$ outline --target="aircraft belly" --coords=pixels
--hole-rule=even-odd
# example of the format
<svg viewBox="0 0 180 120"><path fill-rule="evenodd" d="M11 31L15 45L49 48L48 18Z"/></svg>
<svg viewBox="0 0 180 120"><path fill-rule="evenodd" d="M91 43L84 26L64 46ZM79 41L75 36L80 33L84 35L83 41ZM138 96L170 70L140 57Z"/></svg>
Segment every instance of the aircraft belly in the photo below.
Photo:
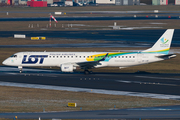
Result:
<svg viewBox="0 0 180 120"><path fill-rule="evenodd" d="M126 59L122 59L120 60L112 60L108 62L108 66L112 67L110 66L114 67L118 67L116 66L121 67L132 66L138 63L136 61L135 59L128 59L124 60Z"/></svg>

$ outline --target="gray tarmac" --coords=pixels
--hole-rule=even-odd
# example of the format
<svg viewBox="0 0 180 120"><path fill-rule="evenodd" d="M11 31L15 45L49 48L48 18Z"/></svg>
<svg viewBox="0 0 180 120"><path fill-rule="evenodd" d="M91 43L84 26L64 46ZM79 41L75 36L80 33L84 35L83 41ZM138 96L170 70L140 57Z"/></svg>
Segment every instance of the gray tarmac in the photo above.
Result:
<svg viewBox="0 0 180 120"><path fill-rule="evenodd" d="M154 98L168 99L172 99L179 100L180 98L180 74L164 74L139 72L135 73L117 73L119 74L113 73L93 73L88 75L84 75L84 74L80 72L70 73L63 73L57 70L53 70L37 69L27 68L23 69L23 73L20 74L18 68L14 67L10 67L0 66L0 86L12 86L33 88L46 89L65 90L69 91L86 92L92 92L106 94L112 94L119 95L138 96ZM151 118L173 118L175 119L180 118L180 106L167 106L163 107L140 108L130 109L113 109L109 110L87 111L75 111L67 112L69 111L59 112L51 112L29 113L0 113L0 118L14 118L14 116L18 116L19 119L23 119L31 118L36 119L40 117L43 119L95 119L128 119Z"/></svg>
<svg viewBox="0 0 180 120"><path fill-rule="evenodd" d="M120 44L120 42L116 43L118 42L114 42L112 43L83 43L73 44L75 43L69 44L71 43L65 44L45 44L29 45L0 45L0 48L33 48L31 47L36 48L53 48L51 47L56 48L100 48L98 47L102 48L106 48L110 47L112 48L117 47L115 48L122 47L136 47L134 48L141 47L150 47L150 44L146 44L136 43L132 44L124 43Z"/></svg>
<svg viewBox="0 0 180 120"><path fill-rule="evenodd" d="M101 93L116 94L119 92L126 92L126 96L127 95L132 96L137 96L141 93L147 93L141 95L149 97L145 94L150 94L150 97L155 98L163 98L163 96L167 95L171 95L171 97L166 98L169 99L180 99L180 74L170 74L148 73L144 72L130 73L94 73L87 75L83 75L85 74L80 72L70 73L63 73L58 70L53 70L33 69L29 68L23 69L23 73L19 73L19 72L18 68L12 67L5 67L1 66L0 69L0 75L1 79L0 80L0 84L5 85L5 82L6 83L18 83L29 84L25 86L32 85L45 85L48 89L48 86L59 87L56 89L60 90L81 91L90 91L91 89L95 91L100 91L105 90ZM152 97L153 93L154 94L156 95ZM113 91L109 93L108 91ZM6 85L7 87L9 84Z"/></svg>
<svg viewBox="0 0 180 120"><path fill-rule="evenodd" d="M56 20L59 21L95 21L99 20L97 21L113 20L178 20L180 19L179 15L180 15L179 13L166 13L168 14L162 13L158 15L162 15L157 17L156 18L157 13L149 14L148 14L149 16L147 17L147 13L145 13L140 16L135 16L135 18L133 13L131 16L113 16L115 17L107 16L109 17L104 16L92 17L86 16L80 17L82 16L74 17L70 17L64 16L66 17L62 16L60 17L56 16ZM13 17L15 18L0 18L0 21L49 21L49 17L27 17L26 18L18 17L20 18L16 17L18 18ZM137 15L139 15L138 13Z"/></svg>
<svg viewBox="0 0 180 120"><path fill-rule="evenodd" d="M166 14L170 15L173 14L177 14L177 16L180 12L180 11L162 11L158 10L158 13L156 9L156 13L154 10L149 10L151 11L77 11L69 12L65 12L67 14L147 14L145 15L150 14ZM55 14L55 12L40 12L34 11L36 12L30 11L8 11L8 13L24 13L26 14L31 13L36 14L34 13L46 14L50 14L48 13ZM0 11L0 13L7 13L7 11ZM61 12L63 13L65 13L63 12Z"/></svg>
<svg viewBox="0 0 180 120"><path fill-rule="evenodd" d="M50 44L30 45L32 44L26 45L0 45L0 48L28 48L33 47L37 48L42 47L56 47L54 48L63 47L67 47L65 48L71 47L75 47L73 48L80 47L85 47L83 48L90 47L139 47L151 47L160 37L166 30L159 30L88 30L82 31L84 30L74 31L0 31L0 37L6 38L7 37L14 37L14 34L22 34L26 35L27 39L30 39L30 37L43 36L47 38L48 39L65 40L67 39L70 40L74 41L78 39L80 40L84 40L84 39L92 41L99 41L99 43L89 43L69 44ZM176 29L174 33L171 47L179 47L180 45L180 40L179 42L180 36L180 30ZM102 43L104 42L102 41L106 41L109 43Z"/></svg>
<svg viewBox="0 0 180 120"><path fill-rule="evenodd" d="M39 117L42 119L132 119L130 120L135 119L157 119L159 118L164 119L171 118L176 119L180 118L180 106L166 106L164 107L145 108L127 109L117 109L105 110L87 111L75 111L67 112L69 111L61 112L50 112L32 113L0 113L0 118L13 118L17 115L18 119L38 119Z"/></svg>

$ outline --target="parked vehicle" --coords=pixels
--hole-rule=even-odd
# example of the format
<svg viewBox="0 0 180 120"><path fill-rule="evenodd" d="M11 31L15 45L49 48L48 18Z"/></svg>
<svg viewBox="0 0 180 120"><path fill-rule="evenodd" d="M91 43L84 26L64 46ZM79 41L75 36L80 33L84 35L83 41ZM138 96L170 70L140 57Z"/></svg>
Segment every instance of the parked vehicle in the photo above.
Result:
<svg viewBox="0 0 180 120"><path fill-rule="evenodd" d="M89 2L89 5L92 6L98 6L100 4L97 3Z"/></svg>
<svg viewBox="0 0 180 120"><path fill-rule="evenodd" d="M78 2L79 6L84 6L84 4L83 3L79 3Z"/></svg>
<svg viewBox="0 0 180 120"><path fill-rule="evenodd" d="M51 7L58 7L58 4L53 3L53 4L48 5Z"/></svg>
<svg viewBox="0 0 180 120"><path fill-rule="evenodd" d="M58 5L58 7L62 7L66 6L64 2L55 2L53 3Z"/></svg>
<svg viewBox="0 0 180 120"><path fill-rule="evenodd" d="M65 5L68 6L73 6L73 2L71 1L65 1Z"/></svg>

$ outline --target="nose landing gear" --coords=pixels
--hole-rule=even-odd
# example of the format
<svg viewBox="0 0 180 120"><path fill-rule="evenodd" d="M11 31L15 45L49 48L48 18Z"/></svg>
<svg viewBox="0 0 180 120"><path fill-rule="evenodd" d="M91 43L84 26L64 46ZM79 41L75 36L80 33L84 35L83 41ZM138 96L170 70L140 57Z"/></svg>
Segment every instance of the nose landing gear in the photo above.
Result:
<svg viewBox="0 0 180 120"><path fill-rule="evenodd" d="M22 69L23 67L22 66L18 66L19 72L22 73Z"/></svg>

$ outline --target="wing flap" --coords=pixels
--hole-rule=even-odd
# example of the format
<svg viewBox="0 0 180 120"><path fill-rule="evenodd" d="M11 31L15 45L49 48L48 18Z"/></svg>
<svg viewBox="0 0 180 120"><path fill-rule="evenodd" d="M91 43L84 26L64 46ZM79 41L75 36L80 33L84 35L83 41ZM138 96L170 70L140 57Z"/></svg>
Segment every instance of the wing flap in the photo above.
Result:
<svg viewBox="0 0 180 120"><path fill-rule="evenodd" d="M93 66L100 65L102 64L98 62L100 61L91 61L89 62L82 62L76 63L77 65L84 69L88 69L93 68L95 67Z"/></svg>

